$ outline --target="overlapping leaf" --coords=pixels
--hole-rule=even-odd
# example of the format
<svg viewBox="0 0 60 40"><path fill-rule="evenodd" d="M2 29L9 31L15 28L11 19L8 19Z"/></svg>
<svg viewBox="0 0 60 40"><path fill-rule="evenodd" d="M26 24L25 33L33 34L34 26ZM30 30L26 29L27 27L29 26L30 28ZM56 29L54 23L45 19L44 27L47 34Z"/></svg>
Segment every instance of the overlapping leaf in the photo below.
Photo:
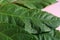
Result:
<svg viewBox="0 0 60 40"><path fill-rule="evenodd" d="M60 40L60 36L59 36L60 35L60 32L55 30L55 29L53 32L51 32L51 34L50 33L43 33L39 35L39 40ZM54 31L55 31L55 32ZM53 35L52 34L53 34Z"/></svg>
<svg viewBox="0 0 60 40"><path fill-rule="evenodd" d="M37 9L41 8L39 9L46 7L46 6L56 2L56 0L0 0L0 5L11 3L17 3L21 5L25 6L31 9L34 9L39 8Z"/></svg>
<svg viewBox="0 0 60 40"><path fill-rule="evenodd" d="M52 15L45 12L39 11L41 10L33 9L29 9L19 6L18 6L14 4L8 4L10 5L5 5L0 7L0 13L1 17L0 15L1 20L0 18L1 21L0 22L3 23L7 23L14 24L20 26L24 27L22 28L27 27L31 28L30 30L28 29L30 31L33 27L33 29L35 30L35 28L34 27L37 26L40 28L42 28L42 29L40 29L45 31L46 30L47 32L47 29L43 29L43 28L44 27L50 29L51 28L55 29L60 23L60 18L58 18ZM34 25L35 26L32 26L31 21ZM27 28L25 29L26 31ZM23 11L24 11L24 12L23 13ZM38 20L38 21L37 22L37 20ZM54 22L53 23L53 21L54 21ZM38 24L38 22L39 22L39 23ZM57 23L57 24L56 25L56 23ZM41 24L41 25L40 26L40 24ZM41 27L41 26L42 26L42 27Z"/></svg>
<svg viewBox="0 0 60 40"><path fill-rule="evenodd" d="M56 2L56 0L18 0L15 2L23 5L31 9L39 8L37 9L41 8L39 9L46 7L46 6Z"/></svg>
<svg viewBox="0 0 60 40"><path fill-rule="evenodd" d="M36 40L33 35L25 31L24 30L24 29L14 25L5 23L0 23L0 40Z"/></svg>
<svg viewBox="0 0 60 40"><path fill-rule="evenodd" d="M42 8L46 6L47 5L52 4L50 3L55 2L55 0L51 0L53 1L49 0L48 1L46 0L42 1L44 0L37 0L39 1L35 0L0 0L0 6L1 4L0 9L0 40L53 40L51 39L55 40L59 40L60 36L59 38L57 31L55 35L55 28L60 25L60 18L57 17L46 12L41 11L40 9L35 9L38 8Z"/></svg>

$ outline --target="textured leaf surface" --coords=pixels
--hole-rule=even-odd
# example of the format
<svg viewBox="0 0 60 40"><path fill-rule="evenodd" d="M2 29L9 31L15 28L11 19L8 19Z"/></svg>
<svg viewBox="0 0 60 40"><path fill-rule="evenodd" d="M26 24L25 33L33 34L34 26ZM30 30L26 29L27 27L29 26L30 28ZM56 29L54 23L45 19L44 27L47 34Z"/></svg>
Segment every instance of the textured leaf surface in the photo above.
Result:
<svg viewBox="0 0 60 40"><path fill-rule="evenodd" d="M43 34L45 33L43 33L39 35L39 40L60 40L60 35L59 37L60 33L60 32L55 30L55 33L54 31L50 33L52 34L48 33ZM55 35L52 35L53 34Z"/></svg>
<svg viewBox="0 0 60 40"><path fill-rule="evenodd" d="M32 36L34 35L32 35L27 32L23 30L24 29L17 26L8 24L3 23L1 24L0 25L0 33L1 31L0 36L0 40L37 40Z"/></svg>
<svg viewBox="0 0 60 40"><path fill-rule="evenodd" d="M33 10L29 9L20 6L18 6L14 4L5 5L0 7L0 14L1 16L0 17L1 19L0 19L1 21L0 21L2 23L3 22L3 23L10 23L10 24L15 24L19 26L22 26L24 28L24 27L29 30L28 31L30 31L30 34L32 30L35 30L35 33L36 33L36 31L34 27L36 26L38 26L39 30L41 29L41 31L44 30L44 31L50 31L50 28L52 28L55 29L58 25L60 25L60 18L58 18L54 16L45 12L42 12L43 11L37 10L37 9L33 9ZM29 27L30 29L26 28ZM46 27L43 29L43 27ZM31 23L33 23L33 25ZM32 29L33 27L34 29ZM23 11L25 11L23 12ZM23 23L21 24L21 23ZM38 21L37 21L38 20ZM57 23L57 24L56 24ZM34 26L33 25L34 25ZM48 29L49 29L49 30ZM30 31L31 30L31 31Z"/></svg>
<svg viewBox="0 0 60 40"><path fill-rule="evenodd" d="M31 9L41 8L39 9L46 7L46 6L56 2L56 0L0 0L0 4L4 4L2 5L6 4L11 3L17 3L21 5L25 6Z"/></svg>
<svg viewBox="0 0 60 40"><path fill-rule="evenodd" d="M46 7L46 6L56 2L56 0L17 0L16 2L25 6L27 6L27 7L32 9L37 8L42 8Z"/></svg>
<svg viewBox="0 0 60 40"><path fill-rule="evenodd" d="M15 2L17 0L0 0L0 5L2 5L6 4Z"/></svg>
<svg viewBox="0 0 60 40"><path fill-rule="evenodd" d="M0 40L14 40L12 39L6 35L0 32Z"/></svg>
<svg viewBox="0 0 60 40"><path fill-rule="evenodd" d="M42 1L44 0L0 0L0 40L59 40L60 38L60 36L57 34L60 34L59 32L55 30L56 27L60 25L60 18L57 17L53 15L46 12L41 11L39 8L44 8L44 7L53 3L57 1L53 0L52 1L50 0L47 1L47 0Z"/></svg>

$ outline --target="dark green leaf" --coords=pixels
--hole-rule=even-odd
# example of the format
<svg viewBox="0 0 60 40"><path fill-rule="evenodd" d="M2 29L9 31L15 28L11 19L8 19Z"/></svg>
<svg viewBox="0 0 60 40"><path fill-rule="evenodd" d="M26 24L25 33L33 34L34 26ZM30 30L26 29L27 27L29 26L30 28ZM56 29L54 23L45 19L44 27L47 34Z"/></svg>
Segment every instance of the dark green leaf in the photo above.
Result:
<svg viewBox="0 0 60 40"><path fill-rule="evenodd" d="M0 40L36 40L33 35L25 31L24 30L24 29L19 27L15 25L3 23L1 24L0 25L0 33L1 31L0 36ZM6 35L8 36L5 36ZM2 38L1 39L1 37L2 37Z"/></svg>
<svg viewBox="0 0 60 40"><path fill-rule="evenodd" d="M0 32L0 40L13 40L13 39L6 35Z"/></svg>

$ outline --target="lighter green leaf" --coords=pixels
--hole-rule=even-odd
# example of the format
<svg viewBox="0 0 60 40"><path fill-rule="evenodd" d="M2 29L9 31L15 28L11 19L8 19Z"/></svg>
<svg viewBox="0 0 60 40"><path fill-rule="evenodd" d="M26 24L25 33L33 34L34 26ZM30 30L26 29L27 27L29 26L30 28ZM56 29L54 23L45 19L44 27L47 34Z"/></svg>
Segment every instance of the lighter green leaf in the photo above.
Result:
<svg viewBox="0 0 60 40"><path fill-rule="evenodd" d="M0 5L2 5L6 4L15 2L17 0L0 0Z"/></svg>

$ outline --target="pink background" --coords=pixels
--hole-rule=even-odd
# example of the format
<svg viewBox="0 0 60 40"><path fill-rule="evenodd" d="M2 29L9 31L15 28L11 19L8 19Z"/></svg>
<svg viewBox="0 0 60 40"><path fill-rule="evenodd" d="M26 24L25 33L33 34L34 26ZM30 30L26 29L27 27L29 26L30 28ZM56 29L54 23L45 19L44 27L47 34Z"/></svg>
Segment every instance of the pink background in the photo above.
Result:
<svg viewBox="0 0 60 40"><path fill-rule="evenodd" d="M44 11L45 11L54 15L58 17L60 17L60 0L56 0L57 2L52 4L48 6L41 10ZM55 29L58 30L59 30L60 32L60 26Z"/></svg>

